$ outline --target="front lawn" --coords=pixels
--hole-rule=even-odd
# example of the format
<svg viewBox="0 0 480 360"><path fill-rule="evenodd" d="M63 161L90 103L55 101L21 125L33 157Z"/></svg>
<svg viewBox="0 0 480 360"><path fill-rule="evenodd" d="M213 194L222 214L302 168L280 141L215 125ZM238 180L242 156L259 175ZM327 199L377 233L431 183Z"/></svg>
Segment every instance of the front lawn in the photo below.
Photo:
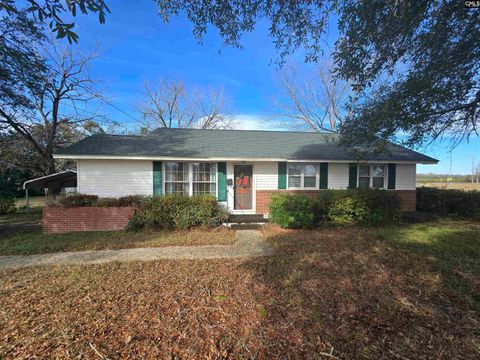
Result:
<svg viewBox="0 0 480 360"><path fill-rule="evenodd" d="M144 232L130 232L126 231L108 232L77 232L62 234L43 234L40 227L19 232L13 235L5 236L0 239L0 255L23 255L69 251L116 249L147 247L155 247L170 246L228 245L234 243L234 232L223 228L168 231Z"/></svg>
<svg viewBox="0 0 480 360"><path fill-rule="evenodd" d="M186 260L137 263L114 263L99 265L37 267L0 271L0 358L55 357L82 358L321 358L321 353L329 354L324 358L355 359L368 358L417 359L421 358L478 359L480 319L473 295L478 294L479 274L480 223L442 222L376 230L365 228L333 228L315 231L299 231L283 230L271 225L263 231L277 251L276 255L262 258L191 261ZM457 289L452 283L464 284Z"/></svg>

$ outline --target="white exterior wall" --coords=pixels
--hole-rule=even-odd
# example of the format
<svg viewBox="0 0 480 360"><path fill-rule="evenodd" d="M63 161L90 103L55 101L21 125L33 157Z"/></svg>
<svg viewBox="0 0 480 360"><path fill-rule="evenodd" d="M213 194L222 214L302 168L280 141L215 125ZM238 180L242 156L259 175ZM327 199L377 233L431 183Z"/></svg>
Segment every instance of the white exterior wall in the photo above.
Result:
<svg viewBox="0 0 480 360"><path fill-rule="evenodd" d="M328 163L328 189L346 189L349 184L349 163Z"/></svg>
<svg viewBox="0 0 480 360"><path fill-rule="evenodd" d="M255 162L256 176L256 190L276 190L278 187L278 162Z"/></svg>
<svg viewBox="0 0 480 360"><path fill-rule="evenodd" d="M97 195L101 197L116 197L139 194L144 195L153 195L153 166L152 161L128 160L77 160L78 193Z"/></svg>
<svg viewBox="0 0 480 360"><path fill-rule="evenodd" d="M396 190L416 190L416 164L397 164L396 169Z"/></svg>

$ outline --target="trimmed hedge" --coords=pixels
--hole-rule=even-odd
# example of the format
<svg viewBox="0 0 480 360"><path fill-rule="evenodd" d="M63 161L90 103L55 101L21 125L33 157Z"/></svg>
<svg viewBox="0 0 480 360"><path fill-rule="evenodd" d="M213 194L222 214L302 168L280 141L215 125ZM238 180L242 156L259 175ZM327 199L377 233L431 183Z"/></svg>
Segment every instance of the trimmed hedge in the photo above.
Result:
<svg viewBox="0 0 480 360"><path fill-rule="evenodd" d="M100 198L96 195L76 194L74 195L62 196L56 199L49 202L49 206L72 207L137 207L141 205L147 198L146 196L138 195L132 195L116 198Z"/></svg>
<svg viewBox="0 0 480 360"><path fill-rule="evenodd" d="M441 215L451 215L480 220L480 191L467 191L451 189L441 189L435 188L422 187L418 188L416 194L418 211L435 213Z"/></svg>
<svg viewBox="0 0 480 360"><path fill-rule="evenodd" d="M170 196L154 197L146 199L138 208L133 218L130 220L128 228L131 230L136 231L143 229L186 229L201 226L216 226L225 220L225 214L219 209L216 198L210 195L197 195L189 197L176 195L168 195Z"/></svg>
<svg viewBox="0 0 480 360"><path fill-rule="evenodd" d="M341 224L357 224L375 226L397 222L400 217L400 202L396 193L383 190L373 190L353 189L351 190L327 190L319 192L317 196L312 198L302 194L279 194L272 197L269 210L271 221L285 228L308 228L316 225L323 221Z"/></svg>

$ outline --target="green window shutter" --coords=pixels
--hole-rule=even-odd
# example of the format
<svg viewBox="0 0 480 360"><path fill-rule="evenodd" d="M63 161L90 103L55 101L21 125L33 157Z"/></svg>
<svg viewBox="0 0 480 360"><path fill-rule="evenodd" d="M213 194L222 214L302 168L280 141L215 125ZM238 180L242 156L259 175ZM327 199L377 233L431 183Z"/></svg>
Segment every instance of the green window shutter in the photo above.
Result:
<svg viewBox="0 0 480 360"><path fill-rule="evenodd" d="M388 170L387 174L388 178L388 189L395 189L396 185L396 164L391 163L389 164L388 165Z"/></svg>
<svg viewBox="0 0 480 360"><path fill-rule="evenodd" d="M353 189L357 187L357 164L355 163L349 163L349 183L348 188Z"/></svg>
<svg viewBox="0 0 480 360"><path fill-rule="evenodd" d="M287 163L285 162L278 162L278 189L286 189L287 187Z"/></svg>
<svg viewBox="0 0 480 360"><path fill-rule="evenodd" d="M227 201L227 183L226 166L226 162L218 162L217 165L217 172L218 190L218 194L217 198L219 202L222 202Z"/></svg>
<svg viewBox="0 0 480 360"><path fill-rule="evenodd" d="M153 195L157 196L162 195L162 162L157 161L153 161Z"/></svg>
<svg viewBox="0 0 480 360"><path fill-rule="evenodd" d="M319 188L322 189L328 189L328 163L320 163L320 175Z"/></svg>

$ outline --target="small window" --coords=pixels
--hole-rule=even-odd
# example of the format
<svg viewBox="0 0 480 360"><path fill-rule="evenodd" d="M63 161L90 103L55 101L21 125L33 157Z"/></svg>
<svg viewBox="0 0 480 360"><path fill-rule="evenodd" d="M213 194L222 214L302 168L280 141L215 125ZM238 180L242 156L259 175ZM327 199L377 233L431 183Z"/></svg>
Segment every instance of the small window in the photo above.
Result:
<svg viewBox="0 0 480 360"><path fill-rule="evenodd" d="M366 189L371 188L375 188L380 189L385 187L385 165L360 165L358 168L358 187Z"/></svg>
<svg viewBox="0 0 480 360"><path fill-rule="evenodd" d="M165 194L175 194L189 196L189 183L188 164L180 162L165 162Z"/></svg>
<svg viewBox="0 0 480 360"><path fill-rule="evenodd" d="M368 189L370 186L370 167L365 165L360 165L359 168L359 180L358 184L359 188L361 188Z"/></svg>
<svg viewBox="0 0 480 360"><path fill-rule="evenodd" d="M216 178L217 170L216 163L192 163L193 177L193 195L205 194L216 195Z"/></svg>
<svg viewBox="0 0 480 360"><path fill-rule="evenodd" d="M372 166L372 187L375 188L384 188L385 172L385 166L381 165L376 165Z"/></svg>
<svg viewBox="0 0 480 360"><path fill-rule="evenodd" d="M317 188L318 168L316 164L302 163L288 163L288 187L294 189Z"/></svg>

